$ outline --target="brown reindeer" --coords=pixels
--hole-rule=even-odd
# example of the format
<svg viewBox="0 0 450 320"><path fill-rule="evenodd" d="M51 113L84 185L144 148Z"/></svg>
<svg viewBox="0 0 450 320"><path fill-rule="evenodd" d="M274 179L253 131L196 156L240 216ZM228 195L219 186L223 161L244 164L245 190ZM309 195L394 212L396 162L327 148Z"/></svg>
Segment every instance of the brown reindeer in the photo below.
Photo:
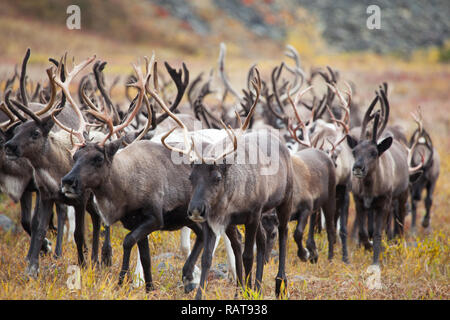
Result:
<svg viewBox="0 0 450 320"><path fill-rule="evenodd" d="M85 208L90 213L93 223L93 231L92 260L96 263L98 255L98 246L100 226L100 216L90 192L86 192L78 198L71 197L61 193L59 187L59 181L70 169L73 161L69 149L73 141L72 136L62 131L53 130L55 122L67 129L67 125L72 128L77 126L72 124L78 120L78 128L83 128L86 124L80 110L69 91L69 84L78 73L94 60L95 56L75 66L71 72L62 72L63 66L62 60L59 64L58 68L51 78L61 89L71 108L55 109L52 114L41 118L21 103L14 105L24 112L32 119L20 125L15 129L13 138L8 141L5 145L6 154L9 159L15 160L21 157L28 159L35 171L35 179L41 195L37 214L39 223L32 227L31 239L29 253L29 264L27 268L27 273L32 276L36 276L39 270L39 250L48 226L51 210L54 202L74 206L76 218L76 226L74 235L78 253L78 262L84 265L84 220ZM111 248L109 242L109 228L107 228L106 237L102 251L102 261L109 265L111 260ZM70 129L81 144L85 137Z"/></svg>
<svg viewBox="0 0 450 320"><path fill-rule="evenodd" d="M359 140L347 134L347 142L352 150L354 158L354 163L352 167L352 190L355 202L359 231L360 240L367 249L372 247L368 238L366 222L368 210L373 210L374 220L373 249L373 265L379 265L379 257L381 250L381 244L382 232L394 200L398 202L398 216L396 220L401 236L403 232L403 227L406 210L406 203L408 195L409 174L408 161L408 151L403 145L389 136L378 141L385 126L384 122L379 131L380 112L370 115L379 98L388 106L387 98L384 91L382 88L366 112L364 117ZM368 121L373 118L373 125L372 136L368 139L365 134ZM385 122L387 123L387 116Z"/></svg>
<svg viewBox="0 0 450 320"><path fill-rule="evenodd" d="M415 119L418 127L413 133L409 141L409 147L414 149L409 165L414 167L425 161L421 169L423 173L416 181L412 182L410 187L411 193L411 209L412 217L411 228L414 233L416 230L416 218L417 202L421 200L421 195L424 189L426 189L425 205L426 213L422 221L422 227L427 228L430 226L432 198L440 170L440 158L438 152L434 147L430 136L426 130L422 128L422 116L419 108L418 113Z"/></svg>
<svg viewBox="0 0 450 320"><path fill-rule="evenodd" d="M158 230L177 230L185 226L190 227L197 235L196 243L183 269L183 279L188 290L189 283L193 278L192 272L197 258L202 248L202 236L200 226L188 219L186 212L191 191L189 180L190 164L175 164L171 159L171 153L159 143L139 139L145 135L145 130L130 144L119 152L123 137L107 143L107 139L129 125L147 97L146 92L151 94L166 111L172 113L155 91L147 85L150 74L150 63L147 59L145 76L136 66L137 80L135 84L140 91L134 111L122 125L113 126L111 118L93 111L90 112L107 122L110 129L108 136L99 143L87 143L75 152L73 168L62 178L62 190L67 194L81 194L86 190L92 190L102 214L103 219L108 226L120 220L126 229L130 230L123 242L123 260L118 283L122 284L129 271L129 261L132 247L137 243L147 291L153 288L150 256L147 236L152 232ZM182 71L171 73L173 80L184 84L183 91L188 82L189 73L185 67L184 81ZM152 119L151 110L147 109L149 115L146 130L150 128ZM177 107L173 104L171 110Z"/></svg>
<svg viewBox="0 0 450 320"><path fill-rule="evenodd" d="M207 222L203 225L204 249L202 257L202 271L199 288L196 295L196 299L201 299L203 290L205 290L206 278L211 264L212 252L216 236L225 231L231 240L236 259L236 268L239 287L243 285L242 274L242 261L245 269L246 278L251 284L251 272L253 261L253 247L256 239L257 249L256 290L260 289L263 271L265 247L265 233L261 224L262 213L276 208L279 222L279 266L276 282L276 294L280 295L282 282L287 283L285 272L287 226L290 216L292 197L292 165L289 152L271 131L258 131L245 133L259 98L261 84L258 71L257 77L252 84L256 92L256 97L246 121L240 125L237 136L232 128L223 125L228 132L228 137L205 148L203 152L197 150L193 141L189 143L188 138L185 150L175 149L167 145L169 149L194 156L195 161L190 177L193 191L188 210L189 218L197 222ZM235 224L246 224L244 251L242 255L240 243L236 241ZM278 169L270 173L267 166L272 163L276 163ZM241 160L249 158L250 154L258 156L255 162ZM230 156L239 161L230 162Z"/></svg>
<svg viewBox="0 0 450 320"><path fill-rule="evenodd" d="M308 125L304 122L297 111L296 105L298 105L299 98L310 88L303 90L296 98L294 103L289 94L288 98L298 122L297 128L294 128L291 123L288 127L293 139L306 148L291 155L293 164L294 180L293 204L291 220L297 220L297 226L294 234L294 238L298 246L298 250L297 254L302 261L307 261L308 259L313 263L317 262L318 258L318 254L314 240L314 233L317 213L318 214L321 208L324 212L329 246L328 259L332 259L335 240L336 210L336 193L337 177L334 163L326 153L313 147L309 133L313 121L315 109ZM310 221L309 233L307 243L307 251L303 248L302 241L303 233L309 217ZM347 252L346 241L343 241L343 256L344 262L347 258ZM302 139L298 138L297 129L302 129ZM342 137L335 141L336 146L340 141L346 138L344 134ZM347 130L348 126L343 122L341 122Z"/></svg>
<svg viewBox="0 0 450 320"><path fill-rule="evenodd" d="M36 200L35 213L38 209L40 194L34 178L34 169L28 160L22 157L16 160L9 160L6 154L4 146L7 141L13 137L15 128L22 123L27 121L24 115L13 108L12 104L16 105L19 102L10 98L11 90L7 85L5 95L5 104L1 103L1 108L4 114L9 118L8 122L2 123L1 136L1 147L0 156L1 160L0 169L0 189L8 195L15 202L20 201L21 211L21 223L25 231L31 236L31 225L37 225L38 214L33 214L33 223L31 217L32 193L36 191ZM39 114L44 113L52 107L56 96L56 89L51 77L50 69L48 69L47 74L49 78L49 84L50 92L48 102L44 104L38 103L29 103L30 109ZM58 258L61 254L62 248L63 228L66 218L66 207L60 204L56 204L56 208L58 216L58 229L56 246L54 255ZM19 94L20 100L27 104L29 99L25 84L27 63L30 56L30 49L28 49L22 63L19 88ZM44 252L49 252L51 248L50 242L46 237L43 241L41 249ZM64 99L60 102L60 106L64 104ZM51 220L49 225L54 228ZM21 94L26 97L22 99Z"/></svg>

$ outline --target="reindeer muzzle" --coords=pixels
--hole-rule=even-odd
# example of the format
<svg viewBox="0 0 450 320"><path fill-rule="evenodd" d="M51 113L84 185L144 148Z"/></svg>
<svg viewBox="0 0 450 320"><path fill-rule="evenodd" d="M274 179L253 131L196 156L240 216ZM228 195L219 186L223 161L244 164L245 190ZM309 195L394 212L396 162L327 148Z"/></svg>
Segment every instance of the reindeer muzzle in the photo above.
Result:
<svg viewBox="0 0 450 320"><path fill-rule="evenodd" d="M9 142L8 141L5 145L5 153L8 160L15 160L21 156L18 146Z"/></svg>
<svg viewBox="0 0 450 320"><path fill-rule="evenodd" d="M78 187L77 189L78 184L77 180L67 176L62 179L61 184L61 193L62 193L68 198L78 198L79 196Z"/></svg>
<svg viewBox="0 0 450 320"><path fill-rule="evenodd" d="M205 215L206 209L204 205L199 205L201 206L190 209L189 207L188 214L189 219L197 223L201 223L206 221Z"/></svg>
<svg viewBox="0 0 450 320"><path fill-rule="evenodd" d="M365 177L366 175L366 171L364 167L354 166L353 166L352 170L353 176L360 179Z"/></svg>

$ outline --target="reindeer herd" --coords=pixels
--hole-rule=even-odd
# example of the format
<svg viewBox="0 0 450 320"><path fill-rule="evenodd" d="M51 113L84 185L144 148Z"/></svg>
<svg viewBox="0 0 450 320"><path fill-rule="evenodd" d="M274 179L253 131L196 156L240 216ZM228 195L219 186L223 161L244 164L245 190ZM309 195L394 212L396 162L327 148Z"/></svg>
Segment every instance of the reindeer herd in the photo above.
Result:
<svg viewBox="0 0 450 320"><path fill-rule="evenodd" d="M352 192L356 211L354 230L358 232L358 242L373 253L373 265L379 266L383 231L389 239L404 236L405 217L410 206L412 214L411 232L416 231L416 206L426 188L424 228L429 226L433 193L439 173L439 156L428 133L423 126L420 109L412 116L418 127L408 140L402 127L388 125L390 110L387 83L380 84L369 107L356 104L352 98L355 87L340 79L339 73L331 68L313 69L308 76L302 68L298 52L291 46L287 46L286 56L294 61L294 66L284 62L273 69L267 80L262 78L255 64L247 73L247 87L240 92L234 89L225 72L225 45L221 43L218 73L224 88L223 95L214 103L204 102L214 94L212 71L205 82L202 73L190 82L189 71L185 64L178 71L165 62L166 73L159 70L155 56L144 58L144 66L133 65L135 75L129 75L125 88L126 101L114 101L112 95L117 79L108 88L103 72L107 64L93 56L70 68L66 55L59 60L50 58L46 84L33 84L27 74L30 49L26 52L21 69L4 82L0 118L0 189L15 202L20 202L22 227L30 236L26 275L36 277L39 272L39 255L51 251L51 243L46 237L47 229L53 225L53 207L57 217L57 238L53 256L61 256L65 225L68 217L74 217L72 228L80 266L85 264L85 211L91 216L93 233L91 261L98 264L101 223L105 229L100 262L107 266L111 265L110 227L119 220L129 232L123 240L123 259L119 277L119 284L132 275L129 269L132 247L138 245L137 277L144 277L146 291L153 288L148 235L157 230L181 230L182 247L187 258L181 273L186 293L197 288L196 299L202 299L216 244L222 236L226 244L229 268L239 287L252 286L252 267L256 251L255 290L261 290L264 268L277 237L279 258L275 290L277 296L285 294L288 222L296 220L294 239L298 248L297 255L303 261L317 262L319 257L314 237L322 228L323 218L328 242L328 259L332 260L338 228L344 263L350 263L347 245L349 205ZM77 97L70 91L75 78L93 64L93 69L78 81ZM323 94L317 93L317 79L327 87ZM191 229L196 235L192 251L189 241ZM245 225L244 243L237 225ZM303 234L309 221L308 236L304 247ZM201 270L195 265L201 252ZM170 89L173 83L177 91L173 96ZM32 194L37 201L32 209ZM182 103L185 93L189 103Z"/></svg>

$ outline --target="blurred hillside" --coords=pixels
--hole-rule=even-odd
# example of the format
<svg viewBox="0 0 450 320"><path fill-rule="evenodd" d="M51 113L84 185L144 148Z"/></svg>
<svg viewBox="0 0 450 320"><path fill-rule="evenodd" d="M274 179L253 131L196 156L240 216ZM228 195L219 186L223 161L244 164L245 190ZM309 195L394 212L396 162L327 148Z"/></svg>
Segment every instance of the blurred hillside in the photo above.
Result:
<svg viewBox="0 0 450 320"><path fill-rule="evenodd" d="M99 0L95 1L83 0L3 0L0 12L1 23L11 37L10 41L22 41L20 34L26 23L37 22L32 38L37 39L52 36L44 33L46 27L63 29L67 18L66 7L76 3L81 9L81 30L72 33L88 33L99 36L104 40L119 41L124 44L140 44L167 48L188 54L209 54L212 50L216 54L218 42L225 41L235 45L240 54L249 55L256 53L260 56L270 56L272 51L287 42L296 44L300 51L310 55L325 52L356 51L367 50L379 53L392 53L408 57L416 49L437 46L440 61L449 59L448 41L450 33L450 2L446 0L421 1L415 0L402 0L393 2L386 0L211 0L194 1L174 0ZM381 10L381 30L366 29L367 6L377 4ZM0 55L4 57L13 52L15 48L0 47ZM263 41L264 51L257 45ZM40 24L45 24L44 29L40 28Z"/></svg>

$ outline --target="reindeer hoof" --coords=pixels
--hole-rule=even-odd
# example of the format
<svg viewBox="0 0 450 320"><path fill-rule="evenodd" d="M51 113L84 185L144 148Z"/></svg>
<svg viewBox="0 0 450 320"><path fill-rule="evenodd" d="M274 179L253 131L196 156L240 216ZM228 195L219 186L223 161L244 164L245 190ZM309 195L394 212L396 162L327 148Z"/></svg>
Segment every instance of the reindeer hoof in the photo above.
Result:
<svg viewBox="0 0 450 320"><path fill-rule="evenodd" d="M309 258L309 262L312 264L314 264L318 262L318 258L319 258L317 250L313 249L315 250L310 251L311 253Z"/></svg>
<svg viewBox="0 0 450 320"><path fill-rule="evenodd" d="M37 279L38 277L39 271L39 267L36 265L29 265L26 270L26 275L28 278Z"/></svg>
<svg viewBox="0 0 450 320"><path fill-rule="evenodd" d="M422 222L422 227L424 228L428 228L430 225L430 223L428 219L424 219Z"/></svg>
<svg viewBox="0 0 450 320"><path fill-rule="evenodd" d="M310 256L310 254L308 250L306 249L301 248L300 250L299 248L297 254L301 261L306 262Z"/></svg>
<svg viewBox="0 0 450 320"><path fill-rule="evenodd" d="M198 283L190 283L186 285L185 284L184 289L185 293L187 294L191 292L197 288L198 287Z"/></svg>

